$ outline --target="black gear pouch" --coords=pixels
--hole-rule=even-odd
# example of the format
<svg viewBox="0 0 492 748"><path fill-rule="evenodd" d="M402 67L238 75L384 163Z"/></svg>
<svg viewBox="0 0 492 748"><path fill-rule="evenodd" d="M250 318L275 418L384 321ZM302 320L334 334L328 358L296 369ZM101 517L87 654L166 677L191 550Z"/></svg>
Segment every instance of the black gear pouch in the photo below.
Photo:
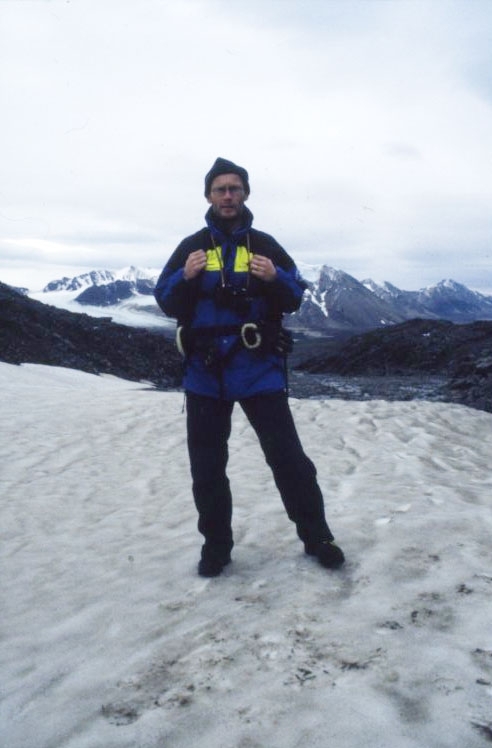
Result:
<svg viewBox="0 0 492 748"><path fill-rule="evenodd" d="M262 350L266 352L271 353L284 357L291 353L293 349L293 335L289 330L285 329L279 325L266 322L258 326L262 337Z"/></svg>

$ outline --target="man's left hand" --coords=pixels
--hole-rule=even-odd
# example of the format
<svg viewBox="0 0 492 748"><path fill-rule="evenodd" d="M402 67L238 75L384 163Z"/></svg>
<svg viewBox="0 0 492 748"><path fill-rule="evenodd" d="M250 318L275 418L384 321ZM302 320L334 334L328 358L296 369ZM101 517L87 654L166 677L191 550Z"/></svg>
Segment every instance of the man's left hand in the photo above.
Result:
<svg viewBox="0 0 492 748"><path fill-rule="evenodd" d="M252 275L266 282L274 281L277 275L277 271L275 266L269 258L254 254L250 262L250 268Z"/></svg>

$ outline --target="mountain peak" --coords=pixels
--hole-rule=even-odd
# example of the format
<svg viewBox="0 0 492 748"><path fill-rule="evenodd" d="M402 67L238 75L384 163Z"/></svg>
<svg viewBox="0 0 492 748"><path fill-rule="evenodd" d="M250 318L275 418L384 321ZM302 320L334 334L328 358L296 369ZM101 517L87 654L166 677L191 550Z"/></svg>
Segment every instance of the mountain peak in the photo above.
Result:
<svg viewBox="0 0 492 748"><path fill-rule="evenodd" d="M451 279L446 279L419 291L403 291L387 281L376 282L369 278L361 282L346 272L328 265L310 266L301 262L297 265L308 286L300 310L286 319L290 327L323 334L336 332L353 333L390 325L417 318L447 320L460 323L492 319L492 297L484 296ZM60 295L60 305L68 304L71 310L81 304L90 305L93 309L109 307L116 313L126 305L126 311L142 309L161 322L172 323L161 314L151 298L160 271L131 265L116 271L96 270L71 278L66 276L47 285L44 292L50 291L49 302L57 305L57 291L71 292ZM141 314L135 314L135 325L139 325L142 319Z"/></svg>
<svg viewBox="0 0 492 748"><path fill-rule="evenodd" d="M112 271L106 270L95 270L70 278L66 276L60 279L55 280L47 284L42 292L61 291L75 291L87 287L107 284L113 282L116 276Z"/></svg>

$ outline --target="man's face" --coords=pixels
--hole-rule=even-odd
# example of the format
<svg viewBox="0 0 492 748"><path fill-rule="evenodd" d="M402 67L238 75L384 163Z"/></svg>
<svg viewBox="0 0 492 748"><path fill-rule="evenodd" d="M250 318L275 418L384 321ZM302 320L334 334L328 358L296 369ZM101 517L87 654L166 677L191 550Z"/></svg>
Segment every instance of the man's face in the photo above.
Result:
<svg viewBox="0 0 492 748"><path fill-rule="evenodd" d="M216 177L212 182L210 192L207 198L212 207L213 213L223 220L234 221L238 220L242 214L244 203L247 198L241 178L235 174L225 174Z"/></svg>

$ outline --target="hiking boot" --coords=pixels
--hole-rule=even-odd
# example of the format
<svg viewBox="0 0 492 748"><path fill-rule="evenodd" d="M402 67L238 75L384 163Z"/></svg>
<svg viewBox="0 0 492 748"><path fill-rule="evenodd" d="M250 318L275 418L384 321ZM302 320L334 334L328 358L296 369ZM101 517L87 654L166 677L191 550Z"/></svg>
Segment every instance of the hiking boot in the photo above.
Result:
<svg viewBox="0 0 492 748"><path fill-rule="evenodd" d="M309 542L305 542L305 551L307 555L316 556L320 564L325 567L334 569L339 567L344 564L345 558L342 549L331 540L321 540L323 541Z"/></svg>
<svg viewBox="0 0 492 748"><path fill-rule="evenodd" d="M222 572L225 566L230 563L230 557L228 560L220 561L219 559L209 558L203 558L199 561L198 568L198 573L200 576L209 578L219 576Z"/></svg>
<svg viewBox="0 0 492 748"><path fill-rule="evenodd" d="M225 566L229 564L231 560L230 551L218 550L214 547L212 547L205 545L202 548L201 558L198 565L198 574L203 577L215 577L221 574Z"/></svg>

